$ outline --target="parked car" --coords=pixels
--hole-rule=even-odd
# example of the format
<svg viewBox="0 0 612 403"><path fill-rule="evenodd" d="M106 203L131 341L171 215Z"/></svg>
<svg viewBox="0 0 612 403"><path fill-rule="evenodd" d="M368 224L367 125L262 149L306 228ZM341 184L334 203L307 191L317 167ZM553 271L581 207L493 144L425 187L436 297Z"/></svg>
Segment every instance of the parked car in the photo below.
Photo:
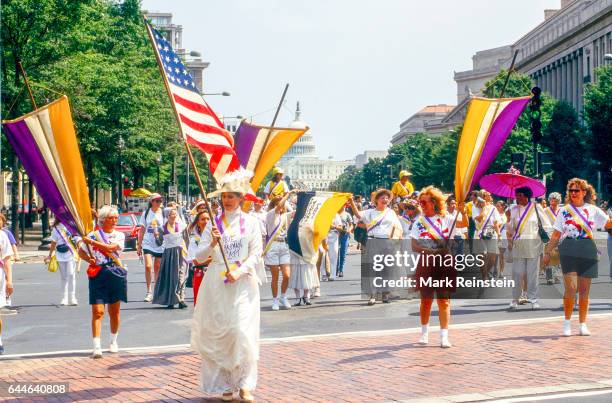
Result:
<svg viewBox="0 0 612 403"><path fill-rule="evenodd" d="M117 231L122 232L125 236L125 249L135 249L139 230L138 224L138 220L135 214L131 213L121 213L118 218L116 229Z"/></svg>

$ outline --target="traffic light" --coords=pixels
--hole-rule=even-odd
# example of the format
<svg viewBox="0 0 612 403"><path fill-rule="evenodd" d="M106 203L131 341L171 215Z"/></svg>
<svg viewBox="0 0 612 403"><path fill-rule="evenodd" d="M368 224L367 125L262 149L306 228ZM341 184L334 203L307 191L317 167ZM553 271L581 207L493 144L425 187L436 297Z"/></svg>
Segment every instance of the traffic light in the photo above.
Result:
<svg viewBox="0 0 612 403"><path fill-rule="evenodd" d="M530 111L530 125L532 138L532 142L537 144L541 141L542 137L542 133L541 112L540 108L542 103L540 95L541 95L541 88L537 87L533 87L531 91L533 95L531 99L529 107Z"/></svg>
<svg viewBox="0 0 612 403"><path fill-rule="evenodd" d="M551 152L538 152L538 166L540 174L546 174L552 171L552 157L553 153Z"/></svg>
<svg viewBox="0 0 612 403"><path fill-rule="evenodd" d="M512 166L514 166L514 168L518 169L522 172L526 171L525 170L525 168L526 158L525 153L520 152L522 153L512 153L511 160Z"/></svg>

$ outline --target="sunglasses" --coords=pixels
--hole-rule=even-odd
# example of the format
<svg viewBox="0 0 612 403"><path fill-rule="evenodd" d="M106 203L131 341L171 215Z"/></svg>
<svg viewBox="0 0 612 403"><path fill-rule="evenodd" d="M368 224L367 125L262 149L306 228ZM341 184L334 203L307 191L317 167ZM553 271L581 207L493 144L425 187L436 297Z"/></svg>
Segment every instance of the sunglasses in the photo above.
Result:
<svg viewBox="0 0 612 403"><path fill-rule="evenodd" d="M582 189L569 189L568 191L571 193L578 193L582 191Z"/></svg>

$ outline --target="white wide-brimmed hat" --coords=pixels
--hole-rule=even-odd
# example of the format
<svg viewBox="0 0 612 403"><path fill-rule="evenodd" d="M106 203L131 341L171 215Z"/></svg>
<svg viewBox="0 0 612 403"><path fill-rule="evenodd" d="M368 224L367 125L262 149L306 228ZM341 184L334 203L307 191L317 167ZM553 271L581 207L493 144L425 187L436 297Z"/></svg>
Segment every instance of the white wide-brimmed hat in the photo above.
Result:
<svg viewBox="0 0 612 403"><path fill-rule="evenodd" d="M218 180L217 190L214 191L208 194L208 197L219 197L223 192L238 193L245 195L251 191L250 181L253 176L253 172L240 168L240 169L226 174Z"/></svg>

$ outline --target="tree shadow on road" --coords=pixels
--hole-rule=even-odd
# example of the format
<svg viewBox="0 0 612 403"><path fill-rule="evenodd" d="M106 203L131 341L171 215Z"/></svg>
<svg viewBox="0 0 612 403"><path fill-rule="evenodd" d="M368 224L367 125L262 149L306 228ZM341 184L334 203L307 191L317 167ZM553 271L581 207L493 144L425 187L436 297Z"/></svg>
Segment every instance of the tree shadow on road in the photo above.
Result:
<svg viewBox="0 0 612 403"><path fill-rule="evenodd" d="M108 367L108 370L117 370L133 368L153 367L160 366L173 366L177 363L165 357L170 357L180 355L185 355L181 352L176 353L165 353L163 357L158 356L152 357L145 357L138 359L130 358L130 361Z"/></svg>
<svg viewBox="0 0 612 403"><path fill-rule="evenodd" d="M566 337L558 335L539 335L537 336L518 336L512 337L491 339L487 339L487 342L501 342L520 341L538 344L553 340L559 340Z"/></svg>

